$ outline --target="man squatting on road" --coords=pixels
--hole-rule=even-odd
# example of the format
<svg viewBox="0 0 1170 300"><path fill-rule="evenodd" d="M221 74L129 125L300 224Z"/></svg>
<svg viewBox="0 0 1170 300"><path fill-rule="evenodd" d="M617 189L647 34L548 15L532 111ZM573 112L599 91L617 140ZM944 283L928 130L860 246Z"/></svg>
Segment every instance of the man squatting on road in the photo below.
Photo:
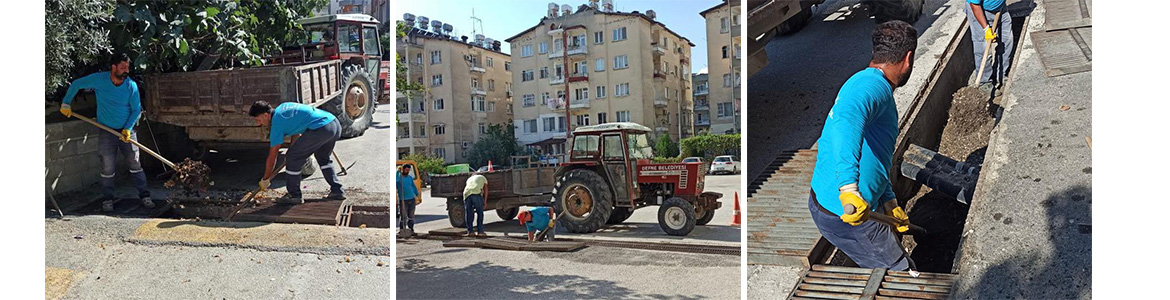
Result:
<svg viewBox="0 0 1170 300"><path fill-rule="evenodd" d="M413 232L414 228L414 220L416 205L421 203L421 198L414 179L411 175L412 166L408 164L404 164L399 168L400 172L397 176L396 181L397 194L399 209L397 209L400 220L397 228L401 229L405 226Z"/></svg>
<svg viewBox="0 0 1170 300"><path fill-rule="evenodd" d="M115 174L117 154L121 153L127 164L140 200L145 207L151 208L155 206L150 197L145 174L141 166L138 147L130 143L130 139L137 140L135 126L142 110L138 88L136 82L128 77L129 67L129 59L125 53L116 53L109 58L110 71L94 73L74 81L70 84L59 111L67 117L72 117L71 103L79 90L94 90L97 102L97 122L110 128L122 132L120 136L104 131L98 131L99 153L102 164L101 174L102 192L102 210L108 212L113 210L113 205L117 199L114 195Z"/></svg>
<svg viewBox="0 0 1170 300"><path fill-rule="evenodd" d="M520 212L518 219L521 224L525 225L528 233L528 238L529 242L534 242L537 234L542 231L548 231L544 239L546 241L553 241L555 233L555 212L549 207L541 206L539 207L530 208Z"/></svg>
<svg viewBox="0 0 1170 300"><path fill-rule="evenodd" d="M1011 16L1004 7L1004 0L967 0L968 4L965 9L973 43L975 62L975 70L978 70L988 42L1000 41L997 45L992 48L992 53L986 63L983 75L978 79L979 89L990 95L993 86L1000 87L1004 79L1011 59L1014 40L1012 28ZM1001 12L997 26L992 30L996 12Z"/></svg>
<svg viewBox="0 0 1170 300"><path fill-rule="evenodd" d="M832 108L817 143L818 155L811 183L809 210L822 236L845 253L862 268L886 268L892 270L908 270L908 264L890 225L868 220L868 214L880 207L884 213L902 222L909 222L906 213L899 207L889 179L889 174L898 128L897 111L892 93L894 89L905 84L911 73L917 41L917 31L908 23L901 21L890 21L877 26L872 34L873 56L867 68L856 73L844 83ZM844 205L851 205L857 209L854 214L844 214ZM909 227L899 225L898 232L905 232ZM839 197L834 201L831 194Z"/></svg>
<svg viewBox="0 0 1170 300"><path fill-rule="evenodd" d="M330 187L330 193L324 198L330 200L344 200L345 196L335 170L331 155L336 142L340 138L341 126L332 114L308 105L289 102L283 103L274 109L265 101L256 101L251 107L248 113L259 125L270 127L270 148L265 165L264 175L259 183L260 190L267 190L274 175L276 159L285 137L291 135L291 144L286 152L286 184L287 194L276 200L277 203L290 204L304 204L300 184L302 177L300 172L310 155L315 156L323 176Z"/></svg>
<svg viewBox="0 0 1170 300"><path fill-rule="evenodd" d="M483 226L484 210L485 202L487 195L487 181L485 177L479 174L476 174L469 177L466 182L463 194L464 199L465 217L465 223L467 230L467 236L473 236L476 228L479 236L486 236ZM477 220L479 226L473 226Z"/></svg>

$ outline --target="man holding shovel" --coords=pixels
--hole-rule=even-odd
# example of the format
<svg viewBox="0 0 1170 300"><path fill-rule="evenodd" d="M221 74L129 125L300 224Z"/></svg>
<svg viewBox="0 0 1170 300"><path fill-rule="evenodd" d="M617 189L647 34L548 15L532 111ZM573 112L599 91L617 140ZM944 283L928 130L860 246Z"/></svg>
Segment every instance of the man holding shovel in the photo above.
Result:
<svg viewBox="0 0 1170 300"><path fill-rule="evenodd" d="M310 155L314 155L324 178L330 187L330 193L324 198L330 200L344 200L345 196L335 170L331 155L341 131L340 124L332 114L309 105L289 102L283 103L274 108L266 101L256 101L249 110L249 115L261 126L270 127L270 149L266 160L264 176L258 185L261 191L267 189L274 174L276 159L285 137L292 136L292 142L286 153L286 184L287 194L276 200L277 203L288 204L303 204L301 185L301 170Z"/></svg>
<svg viewBox="0 0 1170 300"><path fill-rule="evenodd" d="M907 215L898 205L888 174L891 165L898 129L898 117L893 95L894 89L905 84L911 73L917 41L917 31L907 23L900 20L879 24L873 32L873 56L868 68L857 73L845 82L825 122L822 134L817 142L818 154L811 182L809 209L815 224L826 239L845 253L862 268L886 268L892 270L907 270L911 263L906 259L893 231L906 232L909 228ZM888 223L869 220L872 213L885 214L902 224L894 228Z"/></svg>
<svg viewBox="0 0 1170 300"><path fill-rule="evenodd" d="M1012 29L1011 16L1004 7L1004 0L967 0L968 4L965 7L974 49L975 69L980 69L980 63L983 63L986 70L976 82L980 90L989 96L994 87L998 87L1002 83L1011 59L1014 40ZM992 51L989 56L993 59L980 59L985 55L985 51ZM988 44L999 42L989 50Z"/></svg>
<svg viewBox="0 0 1170 300"><path fill-rule="evenodd" d="M397 176L396 180L396 184L400 221L398 224L398 229L407 228L413 233L414 227L414 223L415 209L417 204L421 203L421 196L415 184L415 180L411 175L412 168L410 164L405 164L400 167L400 172Z"/></svg>
<svg viewBox="0 0 1170 300"><path fill-rule="evenodd" d="M129 59L125 53L115 53L109 60L110 71L94 73L74 81L70 84L59 111L67 117L72 117L71 103L79 90L86 89L94 91L97 102L97 122L121 133L119 136L108 132L98 132L99 154L102 164L101 174L102 190L102 210L107 212L112 211L116 199L114 193L114 181L117 155L121 153L127 164L140 200L145 207L151 208L155 206L147 189L147 181L139 160L139 148L129 142L137 139L134 128L142 110L137 83L128 77L129 67Z"/></svg>

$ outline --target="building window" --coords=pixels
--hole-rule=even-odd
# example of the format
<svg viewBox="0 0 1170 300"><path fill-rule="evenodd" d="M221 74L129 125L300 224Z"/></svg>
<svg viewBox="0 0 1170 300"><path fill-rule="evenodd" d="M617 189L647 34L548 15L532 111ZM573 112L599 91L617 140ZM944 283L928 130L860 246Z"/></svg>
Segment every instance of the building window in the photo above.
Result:
<svg viewBox="0 0 1170 300"><path fill-rule="evenodd" d="M509 62L505 62L505 70L507 71L511 71L511 63Z"/></svg>
<svg viewBox="0 0 1170 300"><path fill-rule="evenodd" d="M532 45L528 44L530 45L523 45L521 51L522 53L522 57L529 57L533 55L533 52Z"/></svg>
<svg viewBox="0 0 1170 300"><path fill-rule="evenodd" d="M434 134L437 135L441 135L445 134L445 125L434 125Z"/></svg>
<svg viewBox="0 0 1170 300"><path fill-rule="evenodd" d="M478 79L474 78L472 78L471 82L471 86L473 90L478 90L479 88L479 84Z"/></svg>
<svg viewBox="0 0 1170 300"><path fill-rule="evenodd" d="M509 82L505 82L505 91L510 92L512 92L511 85L511 83ZM511 95L506 95L509 97L511 97Z"/></svg>
<svg viewBox="0 0 1170 300"><path fill-rule="evenodd" d="M617 112L616 121L619 122L630 122L630 112L628 111L619 111Z"/></svg>
<svg viewBox="0 0 1170 300"><path fill-rule="evenodd" d="M444 100L440 98L441 99L435 99L433 102L433 106L434 110L443 110L445 105L444 104Z"/></svg>
<svg viewBox="0 0 1170 300"><path fill-rule="evenodd" d="M579 62L575 62L574 65L574 76L583 76L587 75L587 68L588 66L586 61L581 61Z"/></svg>
<svg viewBox="0 0 1170 300"><path fill-rule="evenodd" d="M588 93L589 89L587 87L585 88L581 88L575 89L575 94L574 94L577 100L588 100L589 96Z"/></svg>
<svg viewBox="0 0 1170 300"><path fill-rule="evenodd" d="M481 134L486 134L487 132L487 127L485 123L479 123L478 126L480 135Z"/></svg>
<svg viewBox="0 0 1170 300"><path fill-rule="evenodd" d="M733 26L738 26L739 24L739 18L738 14L734 13L733 12L731 22Z"/></svg>
<svg viewBox="0 0 1170 300"><path fill-rule="evenodd" d="M728 58L728 47L726 46L722 46L721 48L722 58L724 59Z"/></svg>
<svg viewBox="0 0 1170 300"><path fill-rule="evenodd" d="M627 38L627 34L626 27L620 27L622 28L615 29L613 30L613 34L612 41L615 42L624 40Z"/></svg>
<svg viewBox="0 0 1170 300"><path fill-rule="evenodd" d="M471 102L472 106L472 110L478 112L482 112L486 110L485 103L485 99L481 96L474 96L476 97L472 97Z"/></svg>
<svg viewBox="0 0 1170 300"><path fill-rule="evenodd" d="M526 71L522 71L522 82L526 82L534 80L534 77L533 70L524 70Z"/></svg>
<svg viewBox="0 0 1170 300"><path fill-rule="evenodd" d="M607 116L605 112L599 112L597 115L597 120L598 124L602 124L607 123Z"/></svg>
<svg viewBox="0 0 1170 300"><path fill-rule="evenodd" d="M543 123L543 131L548 132L554 132L557 126L555 117L546 117L542 119Z"/></svg>
<svg viewBox="0 0 1170 300"><path fill-rule="evenodd" d="M536 118L531 120L524 120L524 132L529 133L536 133L538 128L537 127L537 122Z"/></svg>
<svg viewBox="0 0 1170 300"><path fill-rule="evenodd" d="M488 105L487 110L489 112L494 112L495 110L495 106L496 102L495 101L491 101L487 103L489 104Z"/></svg>
<svg viewBox="0 0 1170 300"><path fill-rule="evenodd" d="M615 56L614 59L614 68L615 70L628 68L628 58L625 54L620 56Z"/></svg>
<svg viewBox="0 0 1170 300"><path fill-rule="evenodd" d="M563 105L566 98L565 91L561 90L556 92L556 100L558 105Z"/></svg>
<svg viewBox="0 0 1170 300"><path fill-rule="evenodd" d="M717 116L721 118L726 117L732 117L734 113L733 106L731 102L723 102L717 104Z"/></svg>
<svg viewBox="0 0 1170 300"><path fill-rule="evenodd" d="M445 148L435 148L434 150L433 148L434 155L439 158L445 159Z"/></svg>
<svg viewBox="0 0 1170 300"><path fill-rule="evenodd" d="M544 79L548 77L548 68L546 67L542 67L540 70L540 77L538 78Z"/></svg>
<svg viewBox="0 0 1170 300"><path fill-rule="evenodd" d="M595 60L595 71L597 72L601 72L605 70L605 59L601 58Z"/></svg>
<svg viewBox="0 0 1170 300"><path fill-rule="evenodd" d="M596 89L596 98L605 98L606 96L606 86L597 86Z"/></svg>
<svg viewBox="0 0 1170 300"><path fill-rule="evenodd" d="M599 31L594 33L594 40L595 38L594 44L603 44L604 37L603 36L603 32Z"/></svg>
<svg viewBox="0 0 1170 300"><path fill-rule="evenodd" d="M538 49L538 53L540 54L544 54L548 52L547 43L548 42L541 42L539 45Z"/></svg>
<svg viewBox="0 0 1170 300"><path fill-rule="evenodd" d="M629 83L623 83L615 86L615 91L614 95L617 96L628 96L630 92L629 89Z"/></svg>
<svg viewBox="0 0 1170 300"><path fill-rule="evenodd" d="M432 51L431 54L431 64L438 64L442 63L441 56L441 51Z"/></svg>
<svg viewBox="0 0 1170 300"><path fill-rule="evenodd" d="M415 59L415 63L420 66L423 62L423 54L421 53L416 53Z"/></svg>
<svg viewBox="0 0 1170 300"><path fill-rule="evenodd" d="M526 108L527 107L535 106L535 95L533 94L526 94L524 95L523 96L523 104Z"/></svg>
<svg viewBox="0 0 1170 300"><path fill-rule="evenodd" d="M576 125L579 126L586 126L590 125L589 114L584 114L586 115L577 115L576 118Z"/></svg>
<svg viewBox="0 0 1170 300"><path fill-rule="evenodd" d="M550 96L549 92L544 92L542 95L541 101L541 105L547 105L549 101L550 97Z"/></svg>
<svg viewBox="0 0 1170 300"><path fill-rule="evenodd" d="M442 75L440 74L438 75L433 75L432 78L432 86L438 86L442 85Z"/></svg>
<svg viewBox="0 0 1170 300"><path fill-rule="evenodd" d="M729 22L728 18L724 17L720 19L721 25L720 29L720 33L728 33L729 31Z"/></svg>
<svg viewBox="0 0 1170 300"><path fill-rule="evenodd" d="M493 67L493 58L489 57L486 58L486 63L488 67Z"/></svg>
<svg viewBox="0 0 1170 300"><path fill-rule="evenodd" d="M495 84L494 79L489 79L488 82L488 90L491 91L495 91Z"/></svg>

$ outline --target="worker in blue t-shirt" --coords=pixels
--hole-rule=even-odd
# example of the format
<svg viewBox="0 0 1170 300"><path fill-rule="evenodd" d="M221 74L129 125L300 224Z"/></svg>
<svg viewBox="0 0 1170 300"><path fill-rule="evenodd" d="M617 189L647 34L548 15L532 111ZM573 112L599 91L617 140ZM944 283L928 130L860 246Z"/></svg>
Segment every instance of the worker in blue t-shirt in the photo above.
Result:
<svg viewBox="0 0 1170 300"><path fill-rule="evenodd" d="M143 206L149 208L155 207L148 190L146 176L141 166L138 147L130 143L130 140L137 140L135 126L142 110L139 91L136 82L128 77L129 69L129 57L124 53L118 53L111 56L109 61L110 71L94 73L71 82L59 111L67 117L72 117L71 103L79 90L94 90L97 102L97 122L122 134L117 135L101 130L98 135L98 151L102 164L100 173L102 186L102 210L108 212L113 210L116 199L114 195L115 172L117 155L121 153L127 164L140 200Z"/></svg>
<svg viewBox="0 0 1170 300"><path fill-rule="evenodd" d="M905 270L909 267L893 231L906 232L906 225L893 228L889 225L868 220L868 213L884 213L903 223L909 222L906 213L899 207L892 189L888 172L891 165L898 129L898 115L893 96L893 90L905 84L911 74L917 41L917 31L908 23L901 21L890 21L878 25L873 32L873 56L867 68L856 73L844 83L827 118L821 135L817 142L818 154L811 182L812 191L809 201L809 210L822 236L845 253L863 268L885 268L893 270ZM847 213L846 205L856 209L854 213Z"/></svg>
<svg viewBox="0 0 1170 300"><path fill-rule="evenodd" d="M397 228L401 229L404 227L409 228L413 233L414 227L414 220L416 205L421 203L421 196L415 183L415 179L411 176L413 167L409 164L404 164L399 169L396 179L397 203L398 211L397 215L400 217Z"/></svg>
<svg viewBox="0 0 1170 300"><path fill-rule="evenodd" d="M274 109L265 101L255 101L249 111L249 116L253 117L259 125L270 127L270 147L265 166L264 176L259 183L260 190L267 189L274 174L274 166L285 137L293 137L286 153L286 184L287 194L276 200L277 203L288 204L302 204L301 177L301 170L310 155L315 156L323 176L330 187L330 193L324 198L330 200L344 200L345 196L335 170L331 155L341 132L340 124L332 114L309 105L289 102L283 103Z"/></svg>
<svg viewBox="0 0 1170 300"><path fill-rule="evenodd" d="M521 212L517 219L525 225L528 233L528 240L533 243L537 234L543 231L549 231L545 236L545 241L553 241L555 233L555 214L551 208L542 206L527 209Z"/></svg>
<svg viewBox="0 0 1170 300"><path fill-rule="evenodd" d="M967 0L968 4L964 6L967 14L974 52L975 69L977 73L988 42L996 43L985 65L982 77L977 79L979 89L990 95L992 91L1001 86L1005 78L1006 73L1011 60L1014 44L1011 16L1004 6L1004 0ZM994 30L992 29L997 11L1001 13L997 25Z"/></svg>

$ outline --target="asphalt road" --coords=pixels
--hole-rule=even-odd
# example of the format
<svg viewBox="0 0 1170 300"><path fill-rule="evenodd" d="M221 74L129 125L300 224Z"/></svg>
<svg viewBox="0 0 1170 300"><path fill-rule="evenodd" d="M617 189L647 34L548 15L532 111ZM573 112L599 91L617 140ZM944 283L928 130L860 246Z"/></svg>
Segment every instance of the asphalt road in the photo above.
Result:
<svg viewBox="0 0 1170 300"><path fill-rule="evenodd" d="M766 47L769 64L749 79L748 84L748 155L746 175L749 181L757 177L781 151L810 148L819 137L826 117L834 102L840 87L848 78L868 65L872 51L871 33L876 24L866 11L857 6L858 0L830 0L814 8L814 15L809 25L795 33L773 38ZM927 0L923 9L924 13L914 25L921 35L920 40L932 38L924 35L929 27L936 25L939 16L952 10L962 10L954 4L963 1L943 0ZM916 59L916 67L938 59L919 55ZM945 42L928 46L947 47Z"/></svg>
<svg viewBox="0 0 1170 300"><path fill-rule="evenodd" d="M705 185L706 190L722 193L722 207L716 210L714 218L708 225L695 227L691 234L685 237L671 236L662 231L657 222L658 205L639 209L623 224L607 226L598 232L587 234L574 234L558 232L557 237L589 238L613 240L623 240L725 245L740 245L740 227L729 226L734 214L734 206L735 192L740 190L741 175L707 175ZM423 192L423 202L417 207L415 232L425 233L431 230L450 228L445 199L431 197L429 190ZM504 221L493 211L486 211L484 225L487 233L497 235L505 233L520 235L526 234L525 228L516 221Z"/></svg>

